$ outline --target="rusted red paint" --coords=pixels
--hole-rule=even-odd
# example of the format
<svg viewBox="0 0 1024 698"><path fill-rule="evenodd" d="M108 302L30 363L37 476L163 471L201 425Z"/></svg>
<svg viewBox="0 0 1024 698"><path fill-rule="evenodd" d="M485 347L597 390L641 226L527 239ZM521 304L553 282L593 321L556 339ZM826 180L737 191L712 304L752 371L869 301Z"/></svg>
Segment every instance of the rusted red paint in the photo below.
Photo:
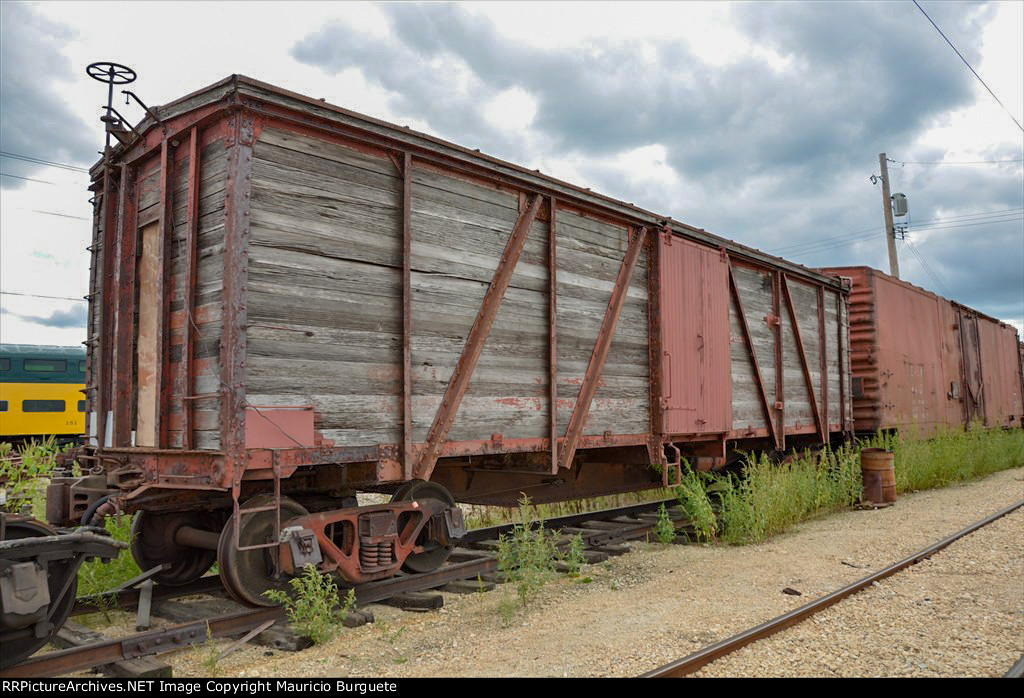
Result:
<svg viewBox="0 0 1024 698"><path fill-rule="evenodd" d="M311 405L291 407L249 405L246 410L245 419L245 449L274 448L310 448L315 446L314 421L313 409Z"/></svg>
<svg viewBox="0 0 1024 698"><path fill-rule="evenodd" d="M114 394L112 399L113 419L112 444L116 446L130 445L132 405L133 396L132 361L134 333L135 279L137 236L136 217L137 204L134 168L121 164L121 188L118 205L116 286L118 290L114 315L114 342L112 380Z"/></svg>
<svg viewBox="0 0 1024 698"><path fill-rule="evenodd" d="M665 413L665 431L671 434L724 432L730 429L732 421L732 387L729 315L729 268L719 251L681 238L668 242L662 237L661 301L664 312L662 324L662 361Z"/></svg>
<svg viewBox="0 0 1024 698"><path fill-rule="evenodd" d="M880 429L914 430L924 437L943 427L963 425L975 421L992 426L1020 426L1023 411L1020 388L1020 367L1012 355L1017 331L1001 322L869 267L843 267L824 270L853 280L850 308L851 359L853 376L857 382L853 396L855 425L858 432L871 432Z"/></svg>

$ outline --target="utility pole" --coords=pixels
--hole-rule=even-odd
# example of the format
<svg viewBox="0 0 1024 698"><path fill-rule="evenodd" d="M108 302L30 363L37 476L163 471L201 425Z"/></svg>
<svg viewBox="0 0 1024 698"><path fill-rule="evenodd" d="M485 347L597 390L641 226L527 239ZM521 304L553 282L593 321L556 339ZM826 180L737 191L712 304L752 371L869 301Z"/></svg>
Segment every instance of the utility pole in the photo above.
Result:
<svg viewBox="0 0 1024 698"><path fill-rule="evenodd" d="M888 254L890 270L890 274L897 279L900 277L897 255L893 213L886 154L882 152L879 156L883 202L883 208L885 220L885 234L888 246Z"/></svg>

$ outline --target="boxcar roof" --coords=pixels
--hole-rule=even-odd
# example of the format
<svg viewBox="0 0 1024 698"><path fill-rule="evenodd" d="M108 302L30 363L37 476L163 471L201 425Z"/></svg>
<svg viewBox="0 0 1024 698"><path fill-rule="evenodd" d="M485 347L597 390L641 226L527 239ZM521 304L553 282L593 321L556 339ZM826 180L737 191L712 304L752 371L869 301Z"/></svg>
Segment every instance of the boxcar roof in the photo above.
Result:
<svg viewBox="0 0 1024 698"><path fill-rule="evenodd" d="M897 284L923 294L947 301L974 314L1002 325L1017 330L1013 326L999 319L988 315L976 309L952 299L946 298L934 292L901 279L892 276L878 269L865 265L847 265L839 267L827 267L817 268L823 273L841 275L841 272L849 270L861 270L870 275L879 275Z"/></svg>
<svg viewBox="0 0 1024 698"><path fill-rule="evenodd" d="M244 76L235 74L153 110L164 121L215 103L239 97L268 102L366 132L392 142L398 147L424 150L460 164L483 170L523 187L552 194L570 201L598 208L644 225L655 226L669 224L675 233L718 247L768 265L778 267L835 287L842 287L842 282L837 278L662 215L541 173L409 128L390 123ZM113 160L126 153L158 123L148 115L136 128L139 136L127 145L118 145L113 150ZM101 158L92 168L91 175L97 178L104 162Z"/></svg>

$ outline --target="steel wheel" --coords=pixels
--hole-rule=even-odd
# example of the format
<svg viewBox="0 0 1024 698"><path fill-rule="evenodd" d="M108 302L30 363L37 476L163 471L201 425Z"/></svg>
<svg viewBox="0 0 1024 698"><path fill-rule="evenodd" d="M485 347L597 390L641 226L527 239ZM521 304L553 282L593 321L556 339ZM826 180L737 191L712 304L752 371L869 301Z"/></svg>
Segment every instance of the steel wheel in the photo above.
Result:
<svg viewBox="0 0 1024 698"><path fill-rule="evenodd" d="M75 574L65 594L55 608L51 606L50 629L46 636L39 638L35 637L34 626L12 630L4 630L0 635L0 668L11 666L29 657L47 644L67 620L71 613L77 594L77 569L69 569L70 561L49 561L48 566L48 582L50 598L52 604L61 592L69 574ZM4 540L10 540L57 535L56 531L36 520L14 521L7 520Z"/></svg>
<svg viewBox="0 0 1024 698"><path fill-rule="evenodd" d="M289 590L288 578L275 576L277 547L252 550L238 550L234 543L234 520L230 517L221 534L217 552L217 558L223 585L230 596L239 602L255 606L272 606L277 605L263 594L269 590ZM275 518L274 510L242 515L239 533L239 546L244 547L270 542L274 534ZM281 497L281 526L290 519L308 514L307 510L293 500ZM243 509L269 505L273 500L270 495L259 495L240 505Z"/></svg>
<svg viewBox="0 0 1024 698"><path fill-rule="evenodd" d="M210 569L216 557L215 551L180 545L174 541L177 529L184 525L215 531L220 528L222 519L220 515L209 512L180 512L163 514L139 511L135 516L131 531L131 553L143 572L164 563L171 565L153 577L155 582L170 586L179 586L187 584L200 578Z"/></svg>
<svg viewBox="0 0 1024 698"><path fill-rule="evenodd" d="M423 552L411 554L403 564L403 569L410 572L421 573L429 572L437 569L446 561L454 549L453 545L443 545L430 537L429 526L424 526L417 539L417 545L424 547ZM451 494L440 484L422 480L412 480L403 484L393 495L391 502L428 499L440 500L450 506L455 506L455 501Z"/></svg>

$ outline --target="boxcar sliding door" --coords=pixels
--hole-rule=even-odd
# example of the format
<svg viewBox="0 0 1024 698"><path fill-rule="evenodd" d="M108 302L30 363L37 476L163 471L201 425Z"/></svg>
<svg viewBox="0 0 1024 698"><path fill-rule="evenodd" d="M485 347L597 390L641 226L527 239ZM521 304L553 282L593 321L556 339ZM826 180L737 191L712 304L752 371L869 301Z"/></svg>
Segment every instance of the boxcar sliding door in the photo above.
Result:
<svg viewBox="0 0 1024 698"><path fill-rule="evenodd" d="M728 263L719 251L678 238L661 236L662 273L663 393L666 405L665 430L670 433L717 433L730 431L732 418L731 401Z"/></svg>

